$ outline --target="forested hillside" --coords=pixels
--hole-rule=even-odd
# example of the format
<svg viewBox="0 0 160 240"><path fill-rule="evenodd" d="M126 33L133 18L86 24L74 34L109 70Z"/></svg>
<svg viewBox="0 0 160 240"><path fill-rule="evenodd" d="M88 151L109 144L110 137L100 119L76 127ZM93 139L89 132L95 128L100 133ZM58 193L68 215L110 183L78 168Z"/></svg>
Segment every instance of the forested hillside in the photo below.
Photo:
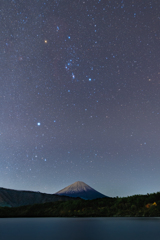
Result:
<svg viewBox="0 0 160 240"><path fill-rule="evenodd" d="M15 208L3 207L0 208L0 217L160 217L160 192L151 194L143 195L136 195L128 197L120 198L119 197L113 198L105 198L93 200L82 200L82 199L63 202L55 202L25 206Z"/></svg>

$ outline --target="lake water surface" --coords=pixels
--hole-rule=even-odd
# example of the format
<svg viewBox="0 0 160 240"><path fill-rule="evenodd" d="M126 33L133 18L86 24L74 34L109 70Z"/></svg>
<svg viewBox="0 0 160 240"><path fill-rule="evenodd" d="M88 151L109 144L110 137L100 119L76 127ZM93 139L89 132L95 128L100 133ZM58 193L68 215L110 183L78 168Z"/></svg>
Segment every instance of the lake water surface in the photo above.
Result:
<svg viewBox="0 0 160 240"><path fill-rule="evenodd" d="M160 218L4 218L0 218L0 240L31 240L35 239L40 240L104 240L160 240Z"/></svg>

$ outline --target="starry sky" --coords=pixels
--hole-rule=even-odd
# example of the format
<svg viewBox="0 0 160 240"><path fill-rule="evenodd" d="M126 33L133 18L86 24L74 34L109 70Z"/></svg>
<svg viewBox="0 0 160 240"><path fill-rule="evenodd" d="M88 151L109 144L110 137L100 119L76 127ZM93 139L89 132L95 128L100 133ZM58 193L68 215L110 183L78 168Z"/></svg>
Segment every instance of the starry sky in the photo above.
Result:
<svg viewBox="0 0 160 240"><path fill-rule="evenodd" d="M53 193L77 181L82 181L104 194L111 197L151 193L160 191L160 50L160 5L159 0L76 0L1 0L0 9L0 187L22 190L29 190Z"/></svg>

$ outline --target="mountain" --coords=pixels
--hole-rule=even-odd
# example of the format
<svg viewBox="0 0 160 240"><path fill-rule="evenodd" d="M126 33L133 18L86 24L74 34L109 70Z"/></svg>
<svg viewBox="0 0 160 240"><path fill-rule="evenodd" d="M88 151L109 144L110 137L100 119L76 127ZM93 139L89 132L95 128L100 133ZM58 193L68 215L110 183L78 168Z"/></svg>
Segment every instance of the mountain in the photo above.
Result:
<svg viewBox="0 0 160 240"><path fill-rule="evenodd" d="M17 207L27 205L31 205L41 203L51 202L60 201L64 201L73 200L73 198L60 196L53 194L47 194L38 192L28 191L11 190L11 189L0 188L0 207Z"/></svg>
<svg viewBox="0 0 160 240"><path fill-rule="evenodd" d="M108 197L104 195L92 188L84 182L78 181L74 183L55 193L56 194L61 196L65 196L74 197L74 198L79 197L83 199L88 200L94 199Z"/></svg>
<svg viewBox="0 0 160 240"><path fill-rule="evenodd" d="M106 197L106 196L100 193L89 186L83 182L78 181L61 190L54 194L48 194L39 192L29 191L11 190L13 189L0 188L0 207L16 207L28 205L38 204L50 202L61 201L65 201L72 200L78 197L88 200L91 199L102 198Z"/></svg>

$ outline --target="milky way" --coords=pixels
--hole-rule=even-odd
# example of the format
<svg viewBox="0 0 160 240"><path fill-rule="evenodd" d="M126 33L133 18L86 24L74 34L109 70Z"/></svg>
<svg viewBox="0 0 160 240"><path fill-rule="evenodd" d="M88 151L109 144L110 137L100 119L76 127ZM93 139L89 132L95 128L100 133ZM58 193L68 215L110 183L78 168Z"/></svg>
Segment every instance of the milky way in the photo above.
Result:
<svg viewBox="0 0 160 240"><path fill-rule="evenodd" d="M151 1L147 0L138 1L118 0L111 1L107 0L61 0L57 1L49 0L1 0L0 19L0 186L2 187L53 193L79 180L85 182L92 187L108 196L123 196L156 192L160 190L160 84L160 5L158 0Z"/></svg>

